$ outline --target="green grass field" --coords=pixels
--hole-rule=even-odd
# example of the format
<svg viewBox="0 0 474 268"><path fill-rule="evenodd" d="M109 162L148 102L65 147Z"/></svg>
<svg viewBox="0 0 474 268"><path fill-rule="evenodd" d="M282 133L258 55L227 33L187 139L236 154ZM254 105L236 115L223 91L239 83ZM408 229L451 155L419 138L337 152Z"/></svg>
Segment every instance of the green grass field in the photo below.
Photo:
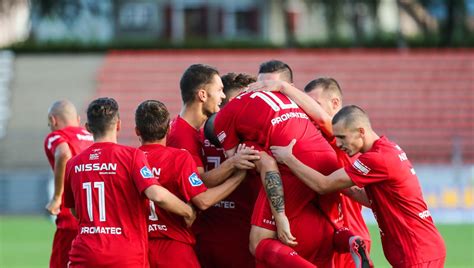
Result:
<svg viewBox="0 0 474 268"><path fill-rule="evenodd" d="M17 267L47 267L49 262L49 256L55 227L48 219L39 217L24 217L0 216L0 267L16 268ZM438 227L446 242L448 251L446 267L474 267L474 225L465 225L457 224L455 225L439 225ZM384 257L382 251L376 226L371 225L370 230L373 238L372 251L371 255L376 267L390 267Z"/></svg>

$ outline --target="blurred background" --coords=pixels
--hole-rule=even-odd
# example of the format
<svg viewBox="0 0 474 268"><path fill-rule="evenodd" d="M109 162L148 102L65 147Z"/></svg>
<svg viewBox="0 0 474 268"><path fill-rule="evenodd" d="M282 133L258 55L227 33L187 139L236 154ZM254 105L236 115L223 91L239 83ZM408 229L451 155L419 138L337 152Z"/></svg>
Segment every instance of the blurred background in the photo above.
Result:
<svg viewBox="0 0 474 268"><path fill-rule="evenodd" d="M377 132L388 136L404 149L417 170L426 200L434 218L448 245L448 267L474 267L474 112L474 0L243 0L237 1L192 0L0 0L0 267L47 267L55 225L45 216L44 207L48 200L52 175L43 150L43 141L49 130L47 126L47 110L53 101L66 98L76 104L83 118L88 101L100 96L115 97L120 105L123 128L118 141L133 146L139 145L133 130L133 114L137 104L146 99L157 99L165 103L174 117L181 107L179 80L184 70L192 63L205 63L217 67L223 75L228 72L244 72L255 75L261 62L273 59L283 60L293 68L296 86L302 88L311 80L321 76L331 76L340 82L344 95L344 103L360 105L368 111ZM383 256L374 220L369 210L363 213L370 225L373 239L373 256L376 267L389 267Z"/></svg>

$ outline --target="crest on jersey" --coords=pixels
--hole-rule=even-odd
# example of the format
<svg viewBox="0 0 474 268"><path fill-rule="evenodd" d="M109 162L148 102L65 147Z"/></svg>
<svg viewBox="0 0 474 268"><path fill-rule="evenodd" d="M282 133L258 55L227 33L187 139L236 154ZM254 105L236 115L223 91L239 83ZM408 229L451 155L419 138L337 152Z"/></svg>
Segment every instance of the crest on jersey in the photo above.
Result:
<svg viewBox="0 0 474 268"><path fill-rule="evenodd" d="M192 186L196 187L202 185L203 183L202 181L196 173L192 173L189 177L188 179Z"/></svg>
<svg viewBox="0 0 474 268"><path fill-rule="evenodd" d="M152 171L146 166L145 166L141 168L140 172L143 178L152 178L154 177Z"/></svg>

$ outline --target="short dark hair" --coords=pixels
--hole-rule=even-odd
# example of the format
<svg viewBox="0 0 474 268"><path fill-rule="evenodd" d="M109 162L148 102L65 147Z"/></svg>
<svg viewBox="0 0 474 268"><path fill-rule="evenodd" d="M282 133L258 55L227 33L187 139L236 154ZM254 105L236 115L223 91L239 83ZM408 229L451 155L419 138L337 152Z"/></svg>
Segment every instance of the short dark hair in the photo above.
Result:
<svg viewBox="0 0 474 268"><path fill-rule="evenodd" d="M286 82L293 83L293 74L292 70L289 66L289 65L281 61L277 60L269 60L271 61L263 62L260 66L258 74L265 73L282 73L283 77Z"/></svg>
<svg viewBox="0 0 474 268"><path fill-rule="evenodd" d="M170 115L166 107L162 102L155 100L146 100L139 105L136 110L135 115L135 122L136 126L140 133L142 140L146 142L152 142L160 140L164 138L168 132L170 120Z"/></svg>
<svg viewBox="0 0 474 268"><path fill-rule="evenodd" d="M344 126L347 127L351 124L358 122L365 121L370 127L370 124L368 116L366 112L361 108L355 105L349 105L344 107L339 111L335 114L332 120L332 124L334 125L343 120Z"/></svg>
<svg viewBox="0 0 474 268"><path fill-rule="evenodd" d="M87 111L87 119L88 129L91 131L95 138L104 136L111 126L116 123L119 118L119 108L118 104L115 99L106 97L93 100L89 105Z"/></svg>
<svg viewBox="0 0 474 268"><path fill-rule="evenodd" d="M307 94L308 93L314 90L315 88L320 87L325 91L333 92L336 93L342 100L342 91L338 82L334 79L330 77L320 77L322 78L315 79L311 81L305 86L304 90Z"/></svg>
<svg viewBox="0 0 474 268"><path fill-rule="evenodd" d="M196 93L199 88L206 85L210 83L215 75L219 75L217 69L211 66L203 64L193 64L186 69L181 78L180 83L180 87L182 100L184 104L192 102Z"/></svg>
<svg viewBox="0 0 474 268"><path fill-rule="evenodd" d="M239 74L231 72L226 74L221 77L223 84L223 89L225 96L226 94L226 99L222 101L221 105L225 105L229 100L228 97L230 92L239 91L245 88L250 84L257 81L255 77L248 74L243 73L239 73Z"/></svg>

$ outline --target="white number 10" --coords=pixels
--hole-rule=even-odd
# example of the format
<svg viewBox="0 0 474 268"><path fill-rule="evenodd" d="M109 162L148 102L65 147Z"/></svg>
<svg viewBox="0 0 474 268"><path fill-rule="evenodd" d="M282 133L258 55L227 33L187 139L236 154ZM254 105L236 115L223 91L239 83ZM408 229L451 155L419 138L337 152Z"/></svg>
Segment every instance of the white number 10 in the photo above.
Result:
<svg viewBox="0 0 474 268"><path fill-rule="evenodd" d="M106 221L105 200L105 191L104 182L94 182L94 188L98 188L98 192L99 214L99 221L103 222ZM92 183L90 182L84 182L82 188L86 190L87 208L87 210L90 221L93 221L93 210L92 189Z"/></svg>
<svg viewBox="0 0 474 268"><path fill-rule="evenodd" d="M289 98L290 103L288 104L282 103L284 102L273 93L271 92L256 92L249 96L252 98L258 97L260 98L270 106L273 110L277 112L278 111L293 108L298 108L297 104L290 99Z"/></svg>

